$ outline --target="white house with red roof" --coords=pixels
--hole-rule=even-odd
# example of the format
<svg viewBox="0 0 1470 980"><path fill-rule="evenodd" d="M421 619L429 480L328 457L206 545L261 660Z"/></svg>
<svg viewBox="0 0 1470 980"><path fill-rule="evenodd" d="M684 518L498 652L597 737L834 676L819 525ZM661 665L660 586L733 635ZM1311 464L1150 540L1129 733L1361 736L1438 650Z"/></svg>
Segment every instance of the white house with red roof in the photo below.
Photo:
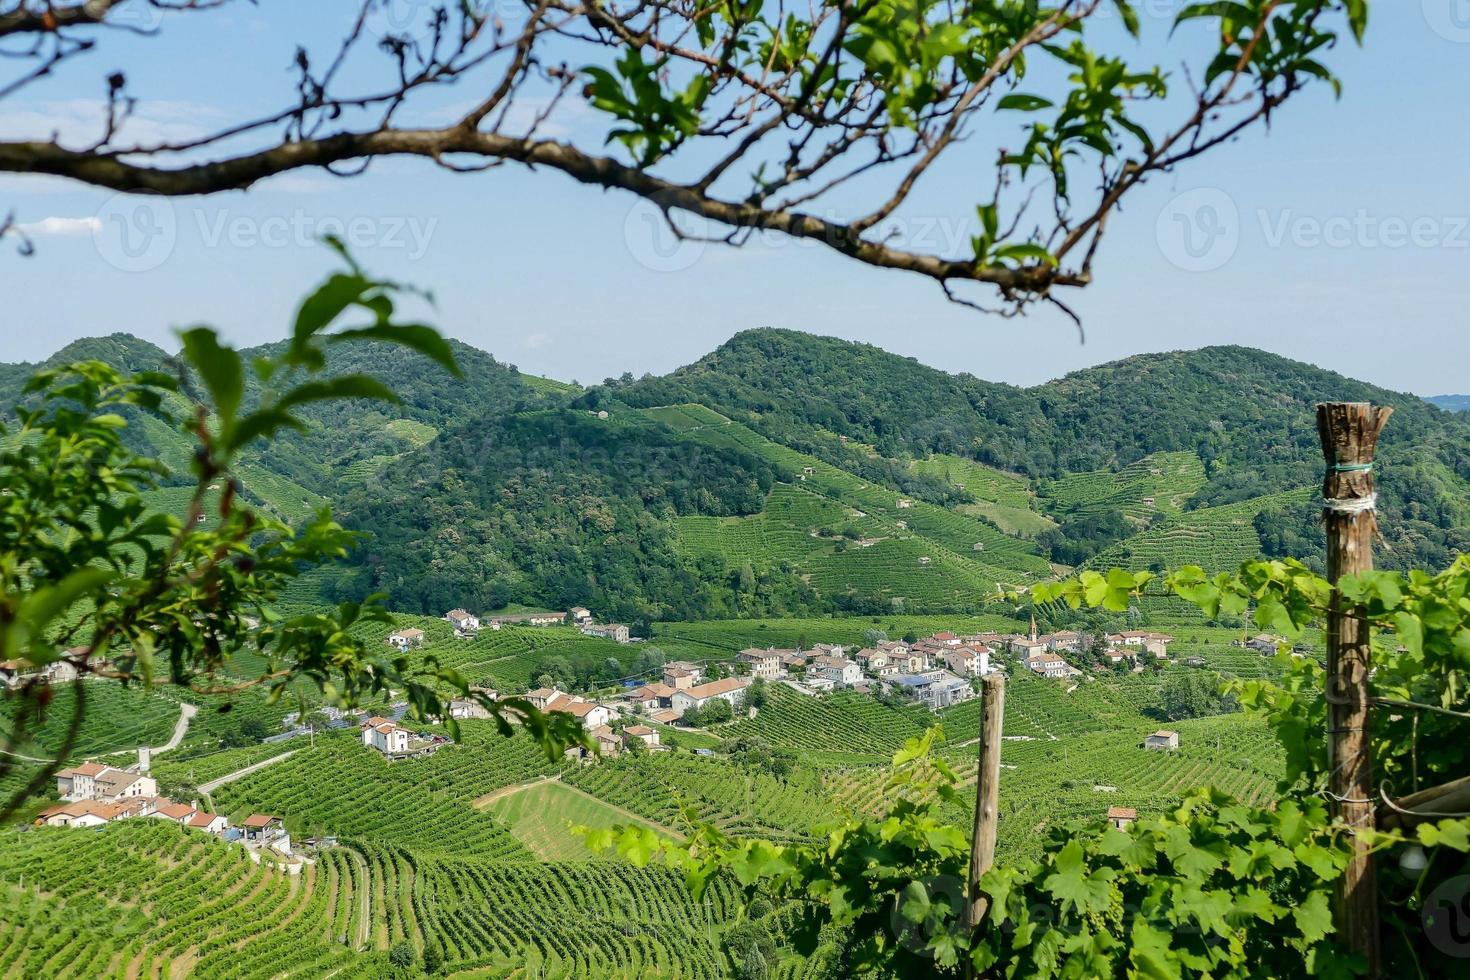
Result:
<svg viewBox="0 0 1470 980"><path fill-rule="evenodd" d="M679 712L681 716L691 708L702 709L714 699L725 699L733 709L738 708L743 701L746 689L750 682L749 678L731 677L684 689L677 689L671 697L672 710Z"/></svg>
<svg viewBox="0 0 1470 980"><path fill-rule="evenodd" d="M942 658L951 672L963 677L977 677L989 673L991 669L990 664L991 650L985 647L957 646L944 652Z"/></svg>
<svg viewBox="0 0 1470 980"><path fill-rule="evenodd" d="M422 646L425 640L425 634L422 630L415 628L408 628L391 633L387 638L386 642L400 652L405 652L411 648Z"/></svg>
<svg viewBox="0 0 1470 980"><path fill-rule="evenodd" d="M387 755L408 753L410 737L413 733L389 719L373 716L362 722L362 737L363 743Z"/></svg>

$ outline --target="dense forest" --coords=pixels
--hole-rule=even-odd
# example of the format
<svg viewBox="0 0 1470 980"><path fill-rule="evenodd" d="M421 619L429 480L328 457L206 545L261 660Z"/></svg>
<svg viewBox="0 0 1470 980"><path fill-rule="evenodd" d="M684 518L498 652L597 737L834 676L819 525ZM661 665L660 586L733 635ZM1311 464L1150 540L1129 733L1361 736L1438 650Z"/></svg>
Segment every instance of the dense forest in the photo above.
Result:
<svg viewBox="0 0 1470 980"><path fill-rule="evenodd" d="M1470 417L1263 352L1234 347L1138 356L1025 389L942 372L875 347L785 330L743 332L701 360L666 376L617 379L587 390L528 376L476 349L456 343L463 380L413 354L362 343L333 350L332 372L367 372L386 379L403 399L395 406L336 403L304 412L308 425L250 460L243 474L246 494L288 514L328 504L363 537L348 570L324 584L324 598L355 598L383 588L403 610L436 613L456 605L492 610L513 603L563 608L575 603L636 624L658 619L885 611L889 600L856 587L823 593L774 550L765 560L723 560L679 547L679 519L760 515L772 486L803 479L780 455L696 440L639 410L688 403L706 406L788 449L834 464L862 481L958 512L975 503L970 491L913 463L939 453L1021 475L1045 526L1024 547L1062 565L1081 565L1162 521L1105 507L1068 510L1049 496L1051 481L1072 473L1117 472L1159 451L1194 454L1203 464L1202 482L1177 504L1184 513L1311 487L1322 473L1312 405L1323 399L1372 400L1398 409L1382 443L1380 481L1384 565L1438 567L1470 543ZM1314 507L1296 498L1257 506L1242 520L1265 555L1318 556L1323 542ZM73 343L47 363L98 357L132 370L178 370L165 350L119 333ZM134 418L128 439L182 471L189 465L183 440L157 420ZM33 365L0 365L0 406L14 404ZM835 550L860 543L856 529Z"/></svg>

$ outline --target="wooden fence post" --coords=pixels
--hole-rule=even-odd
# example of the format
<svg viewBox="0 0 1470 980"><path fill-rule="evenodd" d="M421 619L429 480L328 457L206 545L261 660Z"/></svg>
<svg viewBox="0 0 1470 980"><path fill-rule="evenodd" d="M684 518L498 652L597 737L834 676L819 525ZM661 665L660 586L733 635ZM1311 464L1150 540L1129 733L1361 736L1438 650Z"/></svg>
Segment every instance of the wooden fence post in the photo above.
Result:
<svg viewBox="0 0 1470 980"><path fill-rule="evenodd" d="M967 921L971 930L977 928L989 904L980 889L980 880L993 864L997 835L998 813L998 796L1004 708L1004 675L997 671L982 677L982 720L980 733L977 786L968 887Z"/></svg>
<svg viewBox="0 0 1470 980"><path fill-rule="evenodd" d="M1368 731L1371 654L1369 631L1338 591L1333 592L1327 627L1327 693L1329 790L1335 815L1352 828L1374 828L1375 796ZM1372 470L1379 435L1394 410L1365 403L1330 403L1317 405L1317 424L1327 468L1323 486L1328 578L1332 582L1373 568L1372 544L1376 529L1374 481ZM1360 844L1339 882L1335 912L1336 928L1342 945L1366 959L1370 978L1380 973L1376 880L1371 857L1366 847Z"/></svg>

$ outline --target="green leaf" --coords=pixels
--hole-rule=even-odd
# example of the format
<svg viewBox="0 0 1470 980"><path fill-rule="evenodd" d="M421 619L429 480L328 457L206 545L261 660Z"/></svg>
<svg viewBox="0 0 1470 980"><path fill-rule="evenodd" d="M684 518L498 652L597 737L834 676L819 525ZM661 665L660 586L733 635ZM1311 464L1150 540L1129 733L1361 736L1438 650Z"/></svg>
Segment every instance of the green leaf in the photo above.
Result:
<svg viewBox="0 0 1470 980"><path fill-rule="evenodd" d="M380 381L362 374L352 374L324 380L305 383L290 390L277 401L274 408L284 409L312 402L354 398L377 399L396 403L400 400L396 394Z"/></svg>
<svg viewBox="0 0 1470 980"><path fill-rule="evenodd" d="M292 348L302 348L310 338L328 326L350 306L356 304L368 290L376 285L360 274L354 273L335 273L304 300L295 318Z"/></svg>
<svg viewBox="0 0 1470 980"><path fill-rule="evenodd" d="M233 425L244 391L244 373L242 359L234 350L221 344L214 330L200 326L181 332L184 358L201 378L224 428L228 429Z"/></svg>
<svg viewBox="0 0 1470 980"><path fill-rule="evenodd" d="M1035 111L1051 107L1055 104L1049 99L1037 95L1021 93L1010 93L997 102L997 110Z"/></svg>
<svg viewBox="0 0 1470 980"><path fill-rule="evenodd" d="M464 376L449 343L433 328L417 324L382 324L342 331L331 335L327 339L331 342L366 340L376 340L410 348L432 359L457 379Z"/></svg>
<svg viewBox="0 0 1470 980"><path fill-rule="evenodd" d="M1330 899L1328 890L1316 890L1311 892L1305 901L1298 905L1292 914L1293 920L1309 944L1316 943L1327 935L1332 930L1332 916Z"/></svg>

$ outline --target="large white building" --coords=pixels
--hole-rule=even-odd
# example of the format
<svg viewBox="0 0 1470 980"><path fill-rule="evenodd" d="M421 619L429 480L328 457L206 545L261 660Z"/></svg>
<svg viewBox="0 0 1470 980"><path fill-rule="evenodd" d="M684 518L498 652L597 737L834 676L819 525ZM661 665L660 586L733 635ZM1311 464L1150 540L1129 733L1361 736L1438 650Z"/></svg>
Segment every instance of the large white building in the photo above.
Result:
<svg viewBox="0 0 1470 980"><path fill-rule="evenodd" d="M739 653L737 660L748 665L753 676L769 680L779 679L782 669L780 652L770 648L763 650L755 648L747 648Z"/></svg>
<svg viewBox="0 0 1470 980"><path fill-rule="evenodd" d="M79 766L59 771L56 776L58 796L67 801L96 800L110 802L140 797L157 796L157 785L154 779L146 774L104 765L94 762L86 762Z"/></svg>
<svg viewBox="0 0 1470 980"><path fill-rule="evenodd" d="M701 709L717 698L725 700L735 709L742 705L749 678L725 678L689 688L676 689L670 697L672 710L683 714L692 708Z"/></svg>
<svg viewBox="0 0 1470 980"><path fill-rule="evenodd" d="M942 657L949 670L962 677L977 677L990 673L991 669L990 663L991 651L986 647L958 646L945 649Z"/></svg>
<svg viewBox="0 0 1470 980"><path fill-rule="evenodd" d="M850 686L862 680L862 670L858 664L841 656L818 655L807 666L808 677L818 677L828 680L834 685L845 685Z"/></svg>

